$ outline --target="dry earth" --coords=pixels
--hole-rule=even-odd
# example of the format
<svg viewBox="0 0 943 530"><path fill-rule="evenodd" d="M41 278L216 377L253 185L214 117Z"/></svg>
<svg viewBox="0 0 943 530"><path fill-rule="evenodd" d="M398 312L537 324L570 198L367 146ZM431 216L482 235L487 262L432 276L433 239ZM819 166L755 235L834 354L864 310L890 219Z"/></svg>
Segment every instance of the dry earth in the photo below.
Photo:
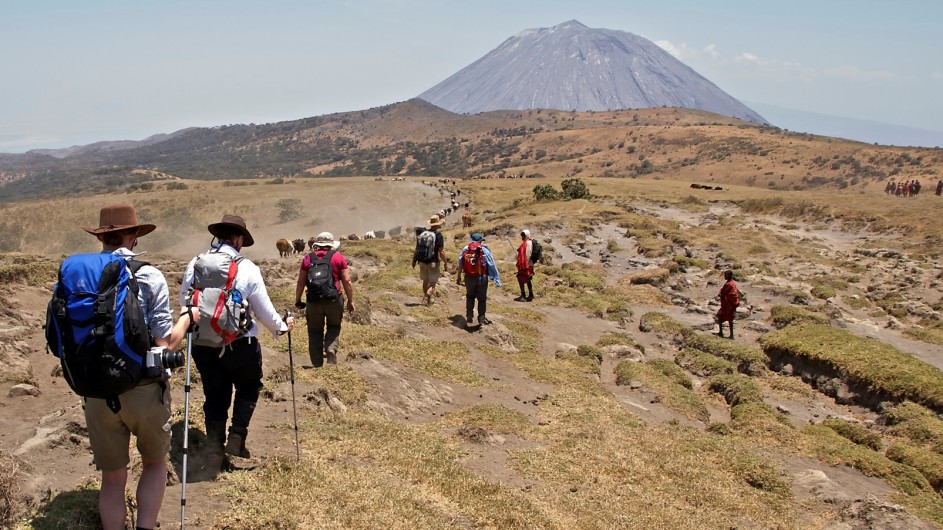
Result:
<svg viewBox="0 0 943 530"><path fill-rule="evenodd" d="M98 476L92 463L80 402L56 372L57 360L45 352L41 329L49 287L18 284L6 293L0 320L0 350L6 382L0 384L0 451L19 463L19 492L35 508L58 493L69 492ZM426 422L454 410L481 403L500 404L537 421L536 407L552 388L534 380L508 362L477 349L484 345L513 348L502 314L519 303L512 300L517 294L510 263L503 263L505 289L490 288L492 326L469 330L462 325L464 310L463 288L444 280L430 320L373 311L378 322L399 319L410 335L461 342L470 348L470 366L494 386L482 389L446 382L389 361L374 358L369 351L349 351L343 347L342 361L368 382L368 406L400 422ZM631 334L641 347L630 355L638 359L674 358L676 346L638 328L638 317L652 309L705 332L713 329L714 296L722 283L716 270L694 268L660 287L674 305L635 306L633 319L617 322L544 303L542 292L529 307L544 316L541 352L548 357L581 344L592 344L608 331ZM773 455L793 480L798 526L838 528L933 528L894 505L888 484L847 467L832 467L810 459ZM880 248L881 235L841 231L836 227L797 227L781 219L738 214L738 227L758 226L773 234L804 241L809 248L832 259L858 261L864 268L857 289L892 284L901 270L912 271L913 304L926 308L940 300L939 265L922 267L903 256L860 252L866 240L869 248ZM640 255L636 241L617 225L603 223L577 235L562 228L535 235L554 248L553 263L583 261L603 264L611 284L624 275L663 266L664 259ZM293 389L286 381L275 388L272 396L259 402L248 443L259 462L294 459L294 443L285 430L267 428L291 422L293 395L302 421L312 410L327 407L342 415L345 404L299 376ZM784 257L773 264L778 271L791 271L762 284L739 283L750 298L738 313L736 342L755 345L759 336L770 330L769 311L774 304L794 302L786 289L806 286L807 277L830 272L825 265L809 263L800 257ZM527 489L531 485L508 465L508 450L529 446L527 441L482 430L456 433L466 439L463 465L492 481ZM840 314L835 321L857 334L877 338L943 370L941 348L905 337L892 316L873 316L834 300ZM621 358L607 353L600 368L600 381L633 413L650 425L674 421L704 429L706 424L688 418L663 405L652 390L640 385L616 386L612 369ZM199 438L195 438L189 472L194 481L187 485L187 527L211 528L214 515L230 507L227 499L217 494L218 483L200 467ZM766 394L765 401L786 412L797 426L835 416L868 423L875 414L864 408L839 404L817 392L803 401L790 394ZM693 227L711 227L719 215L735 213L737 207L719 201L698 212L641 202L639 212ZM271 288L293 285L296 260L261 260ZM179 527L180 485L168 488L162 511L162 529ZM409 224L422 217L402 200L385 214ZM264 371L283 370L289 359L267 346L264 350ZM712 422L729 420L728 408L719 396L709 407ZM15 380L30 380L39 395L9 396ZM181 271L183 260L161 258L154 263L166 271ZM182 372L177 372L173 398L175 408L183 405ZM197 383L190 398L191 413L197 414L204 398ZM412 306L419 300L395 291L388 293L397 305ZM306 353L296 349L293 357L298 374L308 370ZM690 248L692 258L712 258L710 248ZM705 381L694 376L696 388ZM95 488L85 501L94 500Z"/></svg>

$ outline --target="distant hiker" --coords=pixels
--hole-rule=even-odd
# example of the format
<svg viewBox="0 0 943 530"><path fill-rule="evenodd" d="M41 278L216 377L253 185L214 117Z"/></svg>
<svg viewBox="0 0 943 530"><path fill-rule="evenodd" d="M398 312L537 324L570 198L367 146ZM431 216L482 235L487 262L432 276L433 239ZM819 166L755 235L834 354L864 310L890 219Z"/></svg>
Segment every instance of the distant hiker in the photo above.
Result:
<svg viewBox="0 0 943 530"><path fill-rule="evenodd" d="M892 180L886 185L885 190L885 194L889 194L893 193L896 188L896 184L894 180Z"/></svg>
<svg viewBox="0 0 943 530"><path fill-rule="evenodd" d="M137 524L139 528L154 528L166 488L167 476L167 458L170 446L171 413L168 368L180 366L172 362L164 364L166 349L175 349L185 334L191 320L182 314L175 325L169 304L168 287L162 272L150 265L135 259L134 249L139 238L155 230L156 225L139 223L133 205L113 204L101 208L99 228L83 228L102 243L102 253L70 255L63 263L47 319L47 343L60 360L70 386L84 397L84 409L89 439L95 463L102 474L98 511L105 530L125 528L126 511L125 492L128 476L130 435L135 435L142 462L141 476L137 488ZM95 327L78 321L84 314L95 321ZM97 303L104 296L107 303Z"/></svg>
<svg viewBox="0 0 943 530"><path fill-rule="evenodd" d="M904 184L902 180L901 182L898 182L896 189L894 192L895 196L901 196L903 192L903 188Z"/></svg>
<svg viewBox="0 0 943 530"><path fill-rule="evenodd" d="M936 186L935 194L940 197L942 192L943 194L943 180L939 180L937 185Z"/></svg>
<svg viewBox="0 0 943 530"><path fill-rule="evenodd" d="M500 277L490 250L484 243L484 237L479 233L474 233L471 237L469 244L462 249L459 255L458 273L456 277L456 282L461 285L463 273L466 290L466 322L468 327L473 326L474 310L476 299L478 303L478 311L477 322L478 326L491 324L490 320L486 318L488 279L493 280L497 288L501 287Z"/></svg>
<svg viewBox="0 0 943 530"><path fill-rule="evenodd" d="M311 253L307 254L302 260L296 287L296 298L295 307L306 311L310 361L314 368L323 367L326 355L328 364L337 364L337 354L339 346L339 339L345 306L344 301L345 295L347 312L354 312L353 290L348 265L344 256L336 251L340 244L330 232L322 232L317 237ZM302 303L302 296L307 288L306 300Z"/></svg>
<svg viewBox="0 0 943 530"><path fill-rule="evenodd" d="M734 339L734 321L737 308L739 304L739 291L736 284L733 279L733 271L727 270L723 273L725 282L716 298L720 301L720 307L716 314L716 318L719 326L718 336L724 337L723 330L723 323L728 321L730 332L729 339Z"/></svg>
<svg viewBox="0 0 943 530"><path fill-rule="evenodd" d="M209 250L190 261L183 276L179 300L181 306L186 306L191 289L201 290L204 304L208 301L220 309L227 308L233 303L244 308L245 312L239 316L238 329L228 329L234 322L214 319L201 325L192 349L192 356L201 377L205 396L204 410L209 455L213 458L211 465L221 464L221 450L230 455L247 458L251 455L245 445L248 429L262 386L262 354L253 317L276 337L293 329L294 321L290 316L284 322L270 299L259 267L239 254L242 248L252 246L255 242L242 216L224 215L220 222L208 225L207 229L214 237ZM232 404L232 420L226 441L226 427Z"/></svg>
<svg viewBox="0 0 943 530"><path fill-rule="evenodd" d="M429 228L418 234L411 267L415 268L417 263L419 264L420 278L422 282L423 293L423 302L427 305L433 305L436 286L440 276L440 262L442 266L442 272L448 272L448 262L444 250L444 237L439 230L444 223L438 215L434 215L428 220Z"/></svg>
<svg viewBox="0 0 943 530"><path fill-rule="evenodd" d="M532 279L534 275L534 261L532 258L534 247L534 242L530 235L530 231L526 229L521 231L521 243L517 250L517 258L516 262L517 276L521 294L515 301L527 301L529 302L533 300L533 292ZM525 297L525 285L528 291Z"/></svg>

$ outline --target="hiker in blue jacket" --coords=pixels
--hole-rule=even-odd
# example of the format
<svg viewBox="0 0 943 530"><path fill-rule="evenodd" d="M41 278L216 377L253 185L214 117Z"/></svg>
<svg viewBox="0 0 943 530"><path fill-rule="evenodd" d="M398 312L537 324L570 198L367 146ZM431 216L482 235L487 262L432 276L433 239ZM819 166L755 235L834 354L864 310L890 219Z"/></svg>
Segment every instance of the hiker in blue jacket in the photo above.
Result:
<svg viewBox="0 0 943 530"><path fill-rule="evenodd" d="M484 243L484 236L479 233L474 233L471 237L469 244L464 247L459 255L459 264L456 282L461 285L463 273L465 278L464 282L466 289L466 325L469 327L473 326L474 309L476 299L478 303L477 326L492 324L486 316L488 280L493 280L497 288L501 287L500 276L490 249Z"/></svg>

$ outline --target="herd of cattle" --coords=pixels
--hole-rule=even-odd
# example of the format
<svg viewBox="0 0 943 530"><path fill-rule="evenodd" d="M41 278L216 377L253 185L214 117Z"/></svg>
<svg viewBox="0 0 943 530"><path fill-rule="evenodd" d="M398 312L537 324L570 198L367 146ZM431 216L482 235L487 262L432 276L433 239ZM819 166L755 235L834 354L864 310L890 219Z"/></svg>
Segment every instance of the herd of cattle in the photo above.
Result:
<svg viewBox="0 0 943 530"><path fill-rule="evenodd" d="M456 213L464 206L464 211L461 218L463 228L471 228L475 219L469 209L470 201L466 200L461 204L458 199L461 195L461 190L455 187L455 179L442 178L435 182L422 180L422 184L436 188L442 196L449 195L449 205L437 212L438 217L443 220L451 214ZM284 239L277 239L276 244L280 257L288 257L294 254L299 254L313 249L316 238L312 236L306 241L301 238L292 240ZM341 236L340 240L360 240L394 238L402 234L403 226L398 226L387 230L377 230L369 231L361 235L355 234L350 234L346 236ZM427 228L415 226L414 231L417 236ZM390 179L395 181L406 179L398 177ZM381 176L374 180L383 180Z"/></svg>

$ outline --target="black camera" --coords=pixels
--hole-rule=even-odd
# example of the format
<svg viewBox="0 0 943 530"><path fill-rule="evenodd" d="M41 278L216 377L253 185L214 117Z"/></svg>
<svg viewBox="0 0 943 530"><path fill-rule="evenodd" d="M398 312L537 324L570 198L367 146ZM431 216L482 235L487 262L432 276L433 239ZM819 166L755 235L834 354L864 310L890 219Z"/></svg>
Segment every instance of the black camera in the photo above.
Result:
<svg viewBox="0 0 943 530"><path fill-rule="evenodd" d="M147 378L159 377L163 369L173 369L183 366L185 361L184 356L182 352L169 350L163 347L156 346L149 349L145 356L145 374Z"/></svg>

